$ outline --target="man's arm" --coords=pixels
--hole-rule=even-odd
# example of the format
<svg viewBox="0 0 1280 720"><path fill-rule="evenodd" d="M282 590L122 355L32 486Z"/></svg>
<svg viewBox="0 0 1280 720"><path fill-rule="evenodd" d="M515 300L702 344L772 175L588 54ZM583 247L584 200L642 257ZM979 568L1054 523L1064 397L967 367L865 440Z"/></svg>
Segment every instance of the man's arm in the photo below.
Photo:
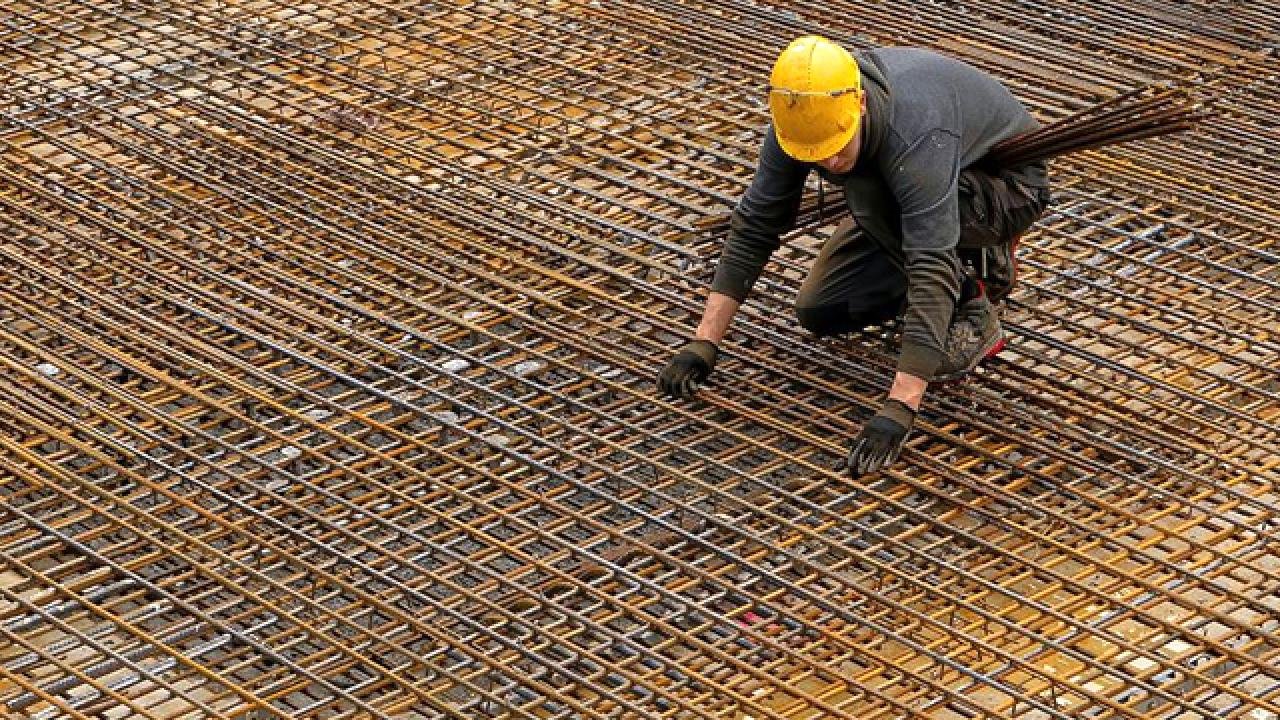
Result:
<svg viewBox="0 0 1280 720"><path fill-rule="evenodd" d="M898 371L895 375L894 382L887 397L900 401L914 411L918 410L928 385L928 380L903 371Z"/></svg>
<svg viewBox="0 0 1280 720"><path fill-rule="evenodd" d="M728 328L741 303L730 296L712 290L707 299L701 321L695 333L696 339L709 341L718 345L726 335Z"/></svg>
<svg viewBox="0 0 1280 720"><path fill-rule="evenodd" d="M718 356L718 344L722 341L741 302L746 298L768 259L779 246L780 235L794 226L810 166L792 159L781 150L771 127L767 127L761 148L755 176L732 214L730 228L695 337L681 348L659 375L658 390L669 397L680 398L691 396L712 371Z"/></svg>
<svg viewBox="0 0 1280 720"><path fill-rule="evenodd" d="M794 226L803 194L804 184L811 166L792 159L780 148L771 126L766 129L761 146L756 171L752 182L737 204L730 219L730 229L711 286L712 293L725 295L739 303L745 300L767 261L780 245L780 236Z"/></svg>
<svg viewBox="0 0 1280 720"><path fill-rule="evenodd" d="M908 436L929 380L942 362L946 336L960 290L962 270L955 249L959 236L958 207L955 182L958 171L958 137L953 133L937 129L919 139L889 166L888 182L901 210L903 251L908 287L901 354L892 388L880 410L862 428L851 447L848 463L849 471L856 476L879 470L895 461Z"/></svg>
<svg viewBox="0 0 1280 720"><path fill-rule="evenodd" d="M934 375L944 356L945 340L961 289L963 270L956 251L960 233L957 184L959 156L958 135L945 130L934 130L918 140L895 164L897 171L888 180L901 209L902 250L908 283L907 306L904 321L902 347L895 382L896 397L914 408L919 404L907 400Z"/></svg>

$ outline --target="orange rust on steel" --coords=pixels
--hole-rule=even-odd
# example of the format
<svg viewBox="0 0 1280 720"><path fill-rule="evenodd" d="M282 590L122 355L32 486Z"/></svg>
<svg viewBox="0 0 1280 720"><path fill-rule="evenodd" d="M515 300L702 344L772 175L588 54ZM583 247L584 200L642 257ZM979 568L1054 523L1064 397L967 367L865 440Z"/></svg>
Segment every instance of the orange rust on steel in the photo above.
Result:
<svg viewBox="0 0 1280 720"><path fill-rule="evenodd" d="M32 717L441 717L636 718L1273 717L1280 710L1279 387L1274 383L1278 214L1266 121L1278 111L1265 15L1243 9L1235 19L1181 4L995 2L973 9L797 1L786 8L686 0L409 5L380 0L293 6L270 0L195 6L1 1L2 114L0 336L0 713ZM833 467L879 401L895 360L875 333L817 342L794 328L789 301L839 213L841 194L807 189L799 224L766 270L700 400L672 404L653 395L653 375L695 323L733 202L748 181L765 116L758 82L787 38L819 27L854 46L912 43L943 49L1001 76L1046 125L1144 85L1193 87L1216 115L1194 133L1094 150L1054 161L1055 205L1024 242L1022 285L1004 312L1012 348L965 384L934 389L898 467L854 482Z"/></svg>
<svg viewBox="0 0 1280 720"><path fill-rule="evenodd" d="M745 667L740 667L741 672L742 671L746 671L746 673L750 673L750 670ZM38 311L33 310L32 313L38 313ZM160 350L160 348L156 348L156 350ZM603 552L602 555L603 557ZM768 710L763 710L766 711Z"/></svg>

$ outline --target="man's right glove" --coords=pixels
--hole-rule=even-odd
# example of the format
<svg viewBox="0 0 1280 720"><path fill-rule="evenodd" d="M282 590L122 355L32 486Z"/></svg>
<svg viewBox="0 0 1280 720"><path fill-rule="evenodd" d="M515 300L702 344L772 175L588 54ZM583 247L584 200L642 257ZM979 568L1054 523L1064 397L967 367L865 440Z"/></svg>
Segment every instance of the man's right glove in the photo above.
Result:
<svg viewBox="0 0 1280 720"><path fill-rule="evenodd" d="M691 397L696 391L699 384L706 380L714 368L718 354L718 350L715 344L706 340L694 340L684 345L663 370L658 378L658 388L661 393L675 399Z"/></svg>
<svg viewBox="0 0 1280 720"><path fill-rule="evenodd" d="M916 413L904 403L895 399L888 399L877 414L865 424L852 445L848 460L848 472L855 478L879 470L893 463L897 458L914 422Z"/></svg>

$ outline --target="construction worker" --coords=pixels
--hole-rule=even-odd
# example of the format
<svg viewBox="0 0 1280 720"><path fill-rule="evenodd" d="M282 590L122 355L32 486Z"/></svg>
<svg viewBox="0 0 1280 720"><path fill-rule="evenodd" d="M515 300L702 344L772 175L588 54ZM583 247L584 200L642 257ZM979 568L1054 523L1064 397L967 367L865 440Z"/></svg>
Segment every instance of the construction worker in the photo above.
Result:
<svg viewBox="0 0 1280 720"><path fill-rule="evenodd" d="M849 450L848 469L855 476L878 470L895 461L910 431L928 382L958 378L1003 348L1003 335L994 304L1010 292L1016 277L1015 255L1019 236L1040 216L1050 201L1045 163L1015 168L987 168L980 161L994 144L1038 127L1023 105L996 79L967 64L921 48L882 48L855 55L822 36L798 37L780 54L772 70L768 99L772 123L765 133L754 179L732 213L730 230L695 337L682 347L658 377L659 390L670 397L690 397L712 371L730 322L785 232L794 226L809 171L816 170L823 180L842 188L850 214L823 246L796 299L799 325L821 337L886 323L901 315L901 349L892 386L879 412L864 424Z"/></svg>

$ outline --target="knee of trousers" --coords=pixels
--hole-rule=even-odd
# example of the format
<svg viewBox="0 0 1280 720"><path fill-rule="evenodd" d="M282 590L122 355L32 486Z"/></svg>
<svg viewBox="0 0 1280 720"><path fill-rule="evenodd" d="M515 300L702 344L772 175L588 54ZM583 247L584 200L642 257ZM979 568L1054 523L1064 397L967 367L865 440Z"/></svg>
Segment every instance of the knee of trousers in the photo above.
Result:
<svg viewBox="0 0 1280 720"><path fill-rule="evenodd" d="M847 330L849 321L848 313L844 305L824 305L814 306L797 303L795 310L797 319L801 327L818 337L823 337L838 334Z"/></svg>

